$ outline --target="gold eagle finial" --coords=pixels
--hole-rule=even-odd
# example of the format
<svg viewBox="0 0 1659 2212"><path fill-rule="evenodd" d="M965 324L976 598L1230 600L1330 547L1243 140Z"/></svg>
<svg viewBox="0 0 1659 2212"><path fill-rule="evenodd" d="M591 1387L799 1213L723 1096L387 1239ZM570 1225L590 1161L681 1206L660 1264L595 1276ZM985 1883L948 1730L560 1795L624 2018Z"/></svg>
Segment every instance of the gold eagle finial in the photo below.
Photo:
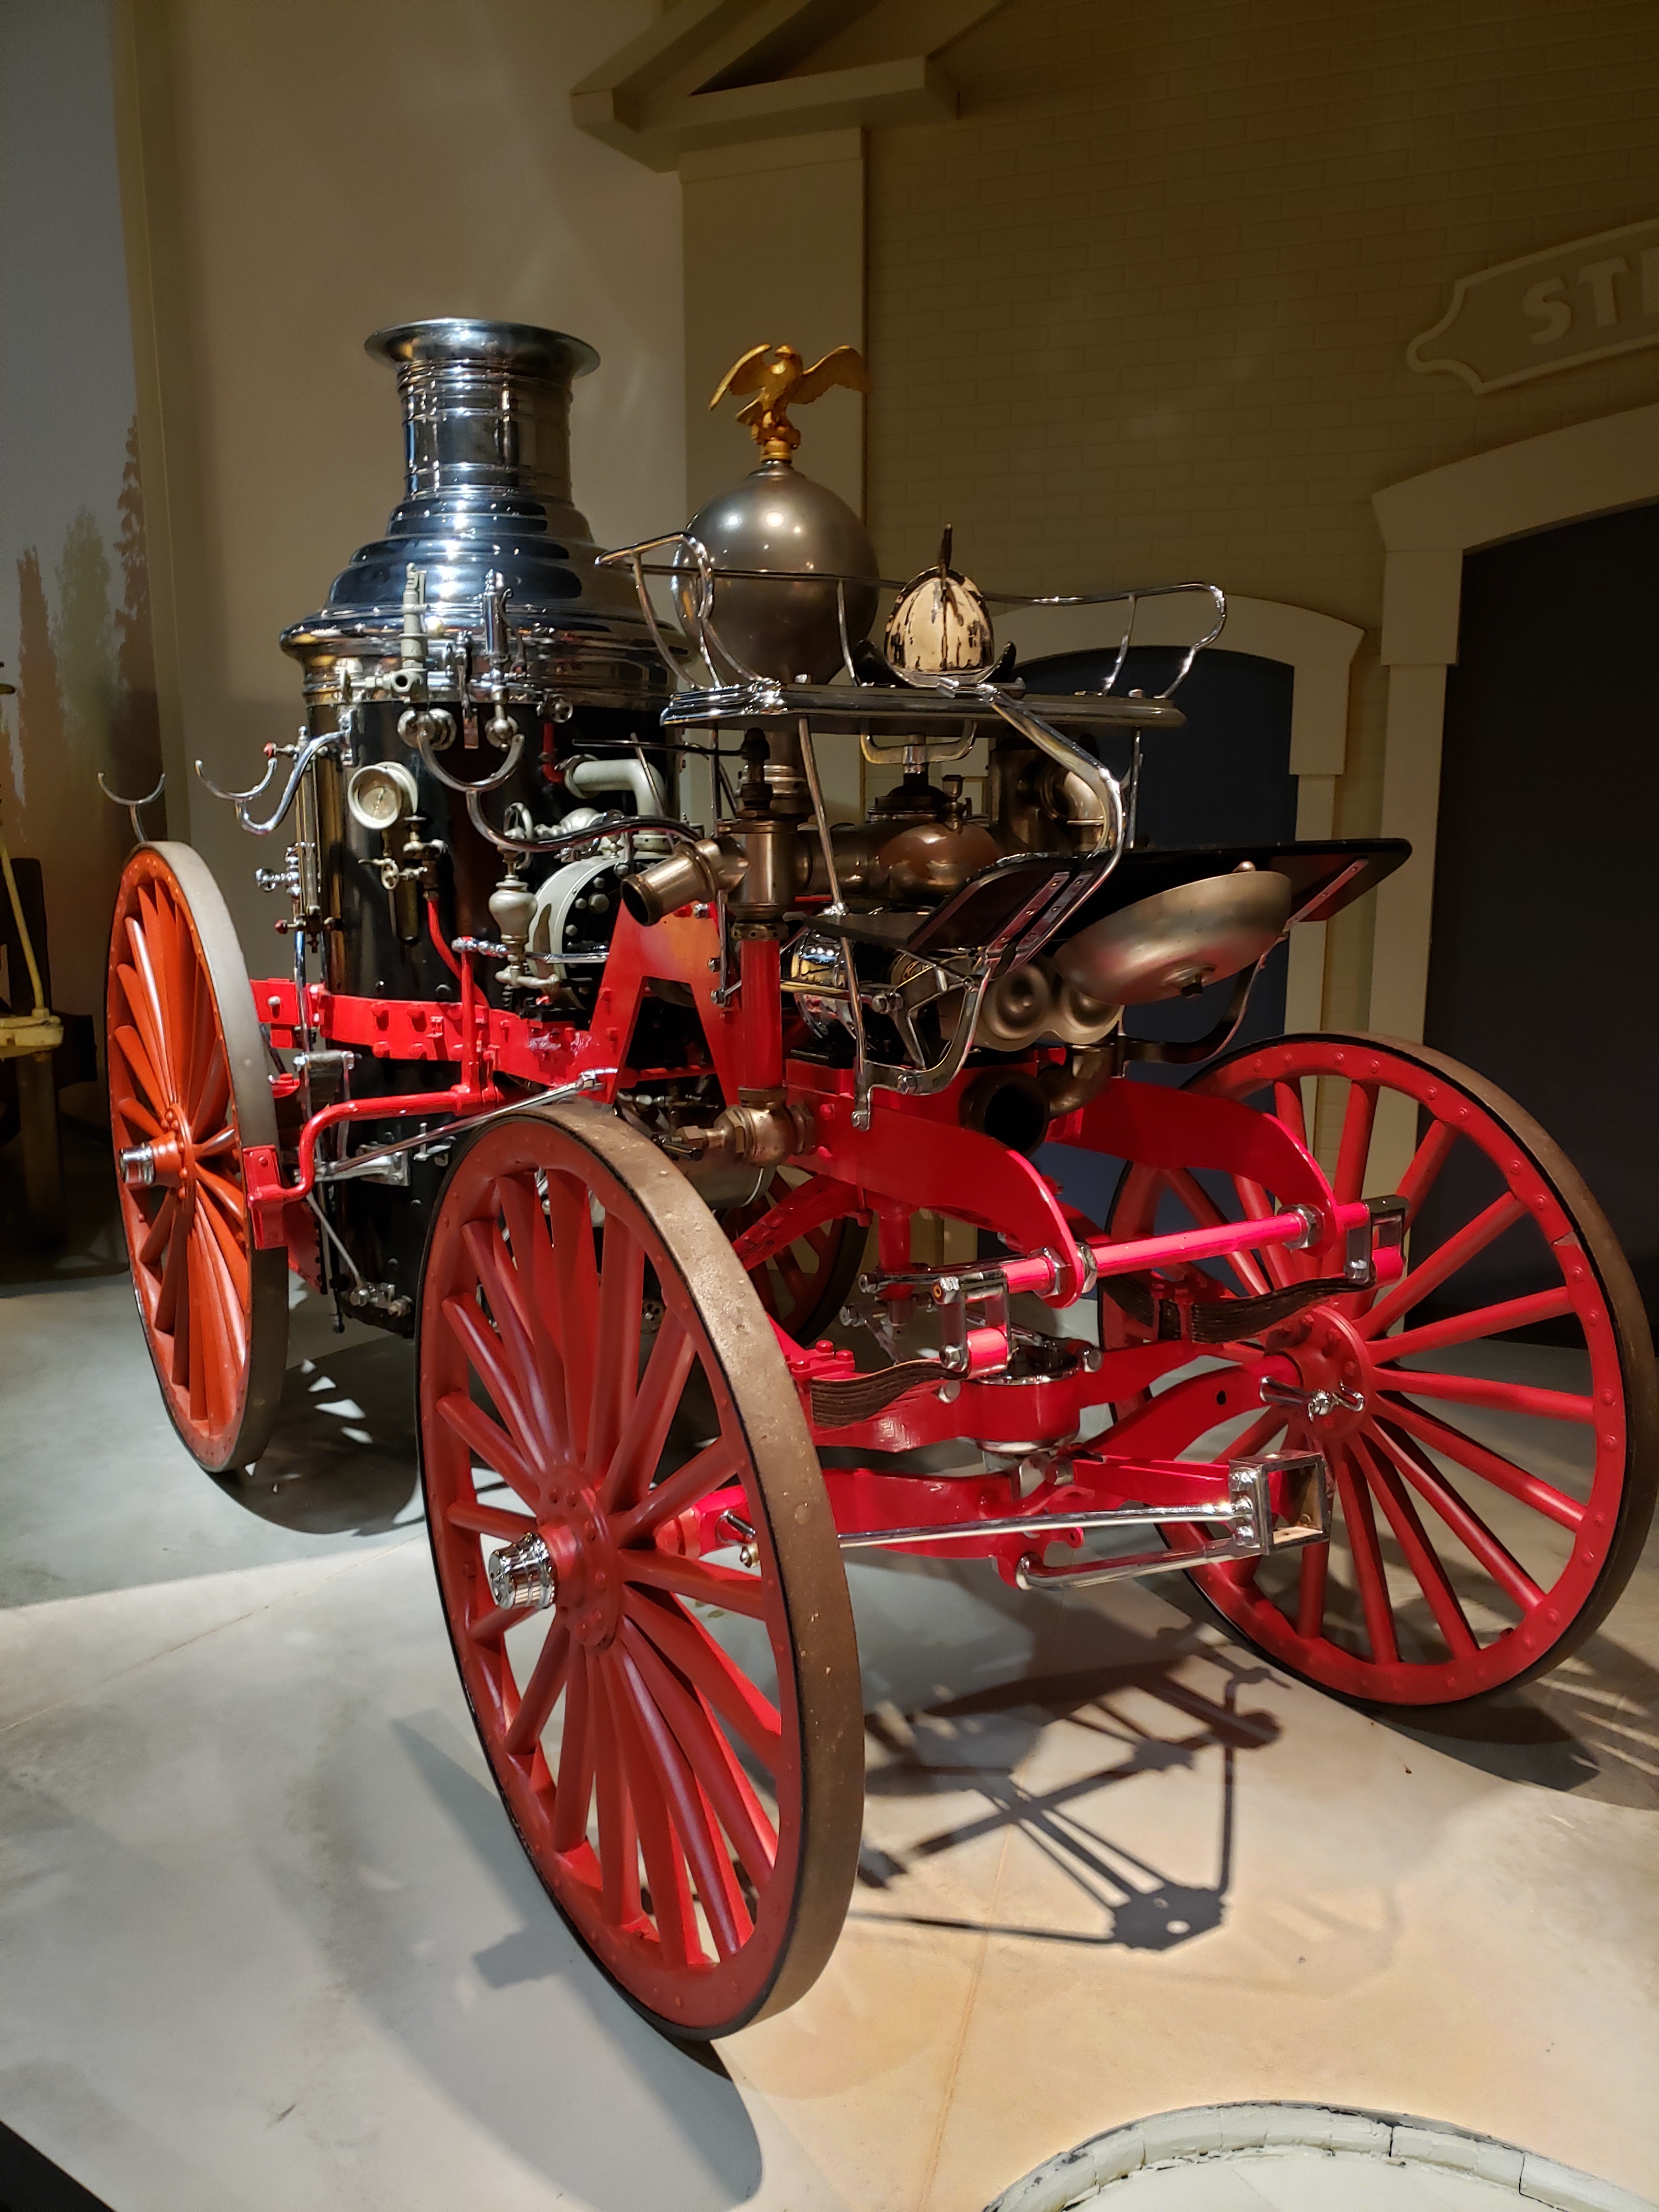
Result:
<svg viewBox="0 0 1659 2212"><path fill-rule="evenodd" d="M764 459L788 459L799 441L800 433L787 418L791 405L809 403L837 385L867 393L870 388L866 364L857 349L845 344L836 347L807 369L801 356L792 345L758 344L742 356L721 380L709 403L711 410L727 395L755 394L736 419L748 425Z"/></svg>

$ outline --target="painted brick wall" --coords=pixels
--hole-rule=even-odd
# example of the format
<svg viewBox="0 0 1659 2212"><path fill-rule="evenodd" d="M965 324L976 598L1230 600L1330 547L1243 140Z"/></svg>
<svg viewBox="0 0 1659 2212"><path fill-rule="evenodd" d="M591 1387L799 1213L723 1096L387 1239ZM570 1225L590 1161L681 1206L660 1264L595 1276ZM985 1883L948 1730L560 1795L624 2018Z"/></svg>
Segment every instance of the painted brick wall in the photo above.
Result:
<svg viewBox="0 0 1659 2212"><path fill-rule="evenodd" d="M1651 399L1659 354L1635 354L1484 397L1404 365L1409 338L1439 319L1457 275L1659 212L1659 9L1644 0L1012 0L944 56L965 98L958 125L872 132L869 147L869 338L875 386L869 418L867 507L888 574L922 565L948 518L968 570L1012 589L1103 588L1113 583L1199 574L1240 592L1303 604L1364 625L1338 825L1349 835L1374 831L1380 798L1383 679L1376 660L1382 554L1368 500L1376 488L1467 454ZM1339 1022L1364 1021L1370 957L1370 902L1332 930L1328 1012Z"/></svg>

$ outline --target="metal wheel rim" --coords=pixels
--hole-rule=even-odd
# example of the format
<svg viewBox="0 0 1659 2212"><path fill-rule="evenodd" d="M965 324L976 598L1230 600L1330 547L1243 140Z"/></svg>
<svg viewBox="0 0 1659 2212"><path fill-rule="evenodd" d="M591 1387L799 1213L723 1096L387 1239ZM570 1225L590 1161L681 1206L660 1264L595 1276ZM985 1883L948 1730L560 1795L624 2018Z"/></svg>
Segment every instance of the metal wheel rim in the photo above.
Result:
<svg viewBox="0 0 1659 2212"><path fill-rule="evenodd" d="M179 1181L138 1190L119 1182L121 1213L138 1312L169 1417L185 1445L210 1472L251 1464L266 1448L280 1399L287 1346L286 1254L256 1249L243 1189L242 1150L276 1144L276 1127L260 1030L235 930L211 873L191 848L167 843L141 847L129 860L118 892L112 937L107 1005L109 1086L115 1152L169 1139L179 1155Z"/></svg>
<svg viewBox="0 0 1659 2212"><path fill-rule="evenodd" d="M1492 1085L1428 1048L1382 1038L1332 1035L1291 1037L1241 1049L1203 1073L1189 1087L1239 1098L1313 1074L1346 1080L1344 1157L1334 1180L1340 1198L1359 1195L1361 1095L1371 1082L1416 1100L1432 1117L1403 1182L1410 1186L1439 1129L1450 1129L1429 1182L1459 1134L1472 1139L1542 1231L1560 1276L1540 1294L1579 1321L1591 1367L1589 1395L1540 1393L1523 1385L1491 1385L1483 1403L1455 1398L1443 1382L1407 1393L1386 1385L1396 1353L1379 1364L1379 1417L1357 1427L1365 1450L1340 1452L1337 1508L1357 1584L1370 1583L1358 1554L1382 1553L1382 1600L1389 1599L1389 1568L1403 1560L1447 1655L1438 1661L1388 1654L1385 1607L1372 1586L1360 1589L1366 1655L1308 1630L1326 1594L1320 1579L1328 1552L1303 1555L1295 1619L1257 1587L1255 1562L1193 1571L1194 1582L1231 1626L1279 1665L1357 1703L1441 1708L1522 1683L1572 1653L1604 1619L1636 1565L1659 1486L1659 1393L1650 1334L1629 1266L1582 1178L1533 1119ZM1595 1440L1592 1474L1566 1559L1535 1595L1500 1585L1515 1620L1472 1651L1455 1647L1456 1613L1418 1546L1445 1564L1473 1556L1437 1509L1434 1480L1466 1508L1503 1470L1466 1421L1512 1404L1528 1419L1589 1427ZM1157 1449L1183 1449L1182 1394L1200 1434L1224 1388L1236 1411L1254 1403L1249 1346L1213 1347L1243 1370L1237 1382L1215 1375L1173 1388L1158 1414ZM1127 1169L1113 1212L1114 1234L1135 1234L1158 1176ZM1268 1448L1287 1424L1266 1413L1231 1444L1233 1453ZM1311 1310L1381 1314L1403 1285ZM1443 1449L1446 1428L1474 1449L1476 1468ZM1534 1400L1578 1400L1570 1418L1538 1409ZM1542 1504L1539 1522L1562 1510L1537 1492L1514 1502ZM1291 1419L1287 1433L1318 1441L1316 1425ZM1499 1451L1495 1457L1530 1482L1539 1480ZM1292 1114L1283 1087L1274 1093L1282 1116ZM1489 1572L1510 1573L1494 1553ZM1408 1284L1425 1263L1413 1258Z"/></svg>
<svg viewBox="0 0 1659 2212"><path fill-rule="evenodd" d="M855 1869L862 1807L862 1718L851 1608L827 1499L806 1425L769 1322L712 1214L650 1142L599 1109L534 1106L484 1129L453 1166L428 1242L417 1335L418 1429L429 1534L456 1662L496 1784L538 1875L582 1943L637 2009L684 2037L716 2037L793 2003L817 1976L839 1936ZM717 1602L757 1622L776 1672L776 1746L752 1717L746 1747L770 1788L777 1843L770 1869L749 1866L732 1835L744 1809L732 1802L737 1689L720 1705L714 1641L684 1600L706 1583ZM652 1517L732 1478L744 1484L759 1560L739 1590L713 1566L661 1550ZM551 1609L503 1621L488 1586L483 1542L515 1541L539 1529L558 1567ZM653 1467L688 1370L702 1371L718 1437L657 1491L641 1490L636 1460ZM490 1364L511 1411L493 1433L457 1402ZM641 1287L648 1266L663 1311L638 1387ZM727 1940L724 1949L713 1910L724 1890ZM714 1743L676 1688L693 1691ZM597 1209L606 1231L596 1263L591 1224ZM687 1772L701 1793L704 1830L684 1786Z"/></svg>

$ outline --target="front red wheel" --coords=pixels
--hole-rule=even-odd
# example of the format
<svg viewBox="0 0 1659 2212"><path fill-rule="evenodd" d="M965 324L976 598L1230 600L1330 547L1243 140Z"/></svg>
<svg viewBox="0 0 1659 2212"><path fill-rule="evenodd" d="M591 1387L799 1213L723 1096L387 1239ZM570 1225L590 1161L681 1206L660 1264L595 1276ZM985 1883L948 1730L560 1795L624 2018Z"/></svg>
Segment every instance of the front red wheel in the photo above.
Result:
<svg viewBox="0 0 1659 2212"><path fill-rule="evenodd" d="M113 1140L121 1177L121 1210L141 1322L173 1425L201 1465L215 1472L250 1464L268 1443L280 1398L287 1346L287 1255L255 1247L241 1165L245 1146L276 1145L276 1128L264 1046L234 927L210 872L191 848L172 843L140 846L127 863L118 893L107 980L107 1057Z"/></svg>
<svg viewBox="0 0 1659 2212"><path fill-rule="evenodd" d="M598 1109L541 1108L494 1122L469 1146L450 1176L430 1237L422 1293L417 1354L419 1437L430 1539L460 1675L497 1785L537 1873L582 1942L637 2008L681 2036L713 2038L794 2002L817 1977L838 1937L854 1877L863 1807L860 1699L851 1610L828 1501L805 1422L771 1328L718 1224L686 1181L647 1139ZM717 1556L698 1556L694 1507L717 1490L731 1490Z"/></svg>
<svg viewBox="0 0 1659 2212"><path fill-rule="evenodd" d="M1223 1366L1176 1382L1135 1415L1136 1449L1217 1456L1310 1445L1325 1452L1335 1480L1332 1543L1271 1560L1195 1570L1197 1585L1234 1627L1271 1659L1338 1693L1392 1705L1448 1705L1523 1680L1568 1654L1601 1623L1633 1570L1653 1510L1659 1474L1659 1399L1650 1337L1629 1267L1581 1177L1528 1115L1486 1081L1426 1048L1360 1036L1320 1036L1249 1047L1203 1073L1192 1087L1273 1111L1299 1137L1328 1130L1337 1198L1377 1194L1367 1167L1389 1092L1415 1115L1416 1144L1398 1188L1408 1202L1407 1272L1380 1291L1325 1297L1275 1327L1213 1347ZM1111 1225L1119 1237L1272 1211L1272 1196L1243 1180L1128 1170ZM1314 1264L1294 1253L1267 1249L1243 1256L1214 1294L1251 1297L1290 1285ZM1317 1417L1261 1405L1261 1382L1292 1364Z"/></svg>

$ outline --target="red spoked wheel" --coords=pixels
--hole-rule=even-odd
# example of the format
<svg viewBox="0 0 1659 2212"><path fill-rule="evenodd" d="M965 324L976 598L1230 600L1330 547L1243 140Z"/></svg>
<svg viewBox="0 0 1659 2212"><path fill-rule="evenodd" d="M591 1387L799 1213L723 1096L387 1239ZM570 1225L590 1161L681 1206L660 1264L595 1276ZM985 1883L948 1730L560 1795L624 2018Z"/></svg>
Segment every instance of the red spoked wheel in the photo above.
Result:
<svg viewBox="0 0 1659 2212"><path fill-rule="evenodd" d="M1366 1178L1380 1103L1392 1094L1416 1113L1417 1144L1399 1186L1408 1204L1407 1273L1380 1291L1325 1297L1269 1329L1212 1347L1226 1366L1174 1383L1139 1413L1136 1449L1221 1456L1311 1446L1325 1452L1334 1476L1332 1542L1282 1557L1194 1570L1196 1584L1237 1631L1277 1663L1345 1697L1392 1705L1443 1706L1525 1680L1568 1654L1602 1620L1633 1570L1654 1507L1659 1470L1659 1398L1650 1333L1629 1267L1581 1177L1522 1109L1477 1076L1426 1048L1364 1036L1309 1036L1249 1047L1203 1072L1191 1087L1274 1111L1301 1139L1315 1126L1315 1081L1327 1087L1320 1125L1338 1133L1333 1182L1340 1200L1379 1194ZM1111 1233L1121 1237L1272 1211L1271 1195L1245 1180L1128 1169L1114 1209ZM1263 1249L1214 1284L1216 1297L1261 1296L1314 1273L1310 1258ZM1293 1363L1308 1398L1330 1403L1316 1419L1261 1401L1265 1359L1276 1352ZM1516 1340L1514 1331L1547 1331L1548 1344Z"/></svg>
<svg viewBox="0 0 1659 2212"><path fill-rule="evenodd" d="M280 1397L287 1347L286 1253L255 1249L241 1171L244 1146L276 1145L277 1131L263 1039L234 925L210 872L191 848L168 843L143 846L128 860L117 896L107 985L107 1052L113 1140L121 1176L121 1211L138 1311L171 1420L187 1449L210 1472L250 1465L268 1443Z"/></svg>
<svg viewBox="0 0 1659 2212"><path fill-rule="evenodd" d="M720 1224L736 1247L766 1312L796 1341L811 1345L836 1317L857 1275L866 1241L867 1229L860 1218L842 1213L812 1221L798 1234L792 1234L798 1209L812 1210L814 1193L829 1188L799 1170L778 1170L764 1190L745 1204L722 1210Z"/></svg>
<svg viewBox="0 0 1659 2212"><path fill-rule="evenodd" d="M858 1660L844 1571L811 1437L769 1323L714 1218L678 1170L641 1135L597 1109L532 1108L483 1129L452 1171L433 1226L423 1275L417 1348L419 1438L430 1538L459 1669L496 1784L537 1874L579 1938L636 2008L679 2035L706 2039L794 2002L814 1981L836 1942L852 1887L861 1825L863 1765ZM684 1532L697 1500L731 1484L742 1486L726 1559L685 1557Z"/></svg>

